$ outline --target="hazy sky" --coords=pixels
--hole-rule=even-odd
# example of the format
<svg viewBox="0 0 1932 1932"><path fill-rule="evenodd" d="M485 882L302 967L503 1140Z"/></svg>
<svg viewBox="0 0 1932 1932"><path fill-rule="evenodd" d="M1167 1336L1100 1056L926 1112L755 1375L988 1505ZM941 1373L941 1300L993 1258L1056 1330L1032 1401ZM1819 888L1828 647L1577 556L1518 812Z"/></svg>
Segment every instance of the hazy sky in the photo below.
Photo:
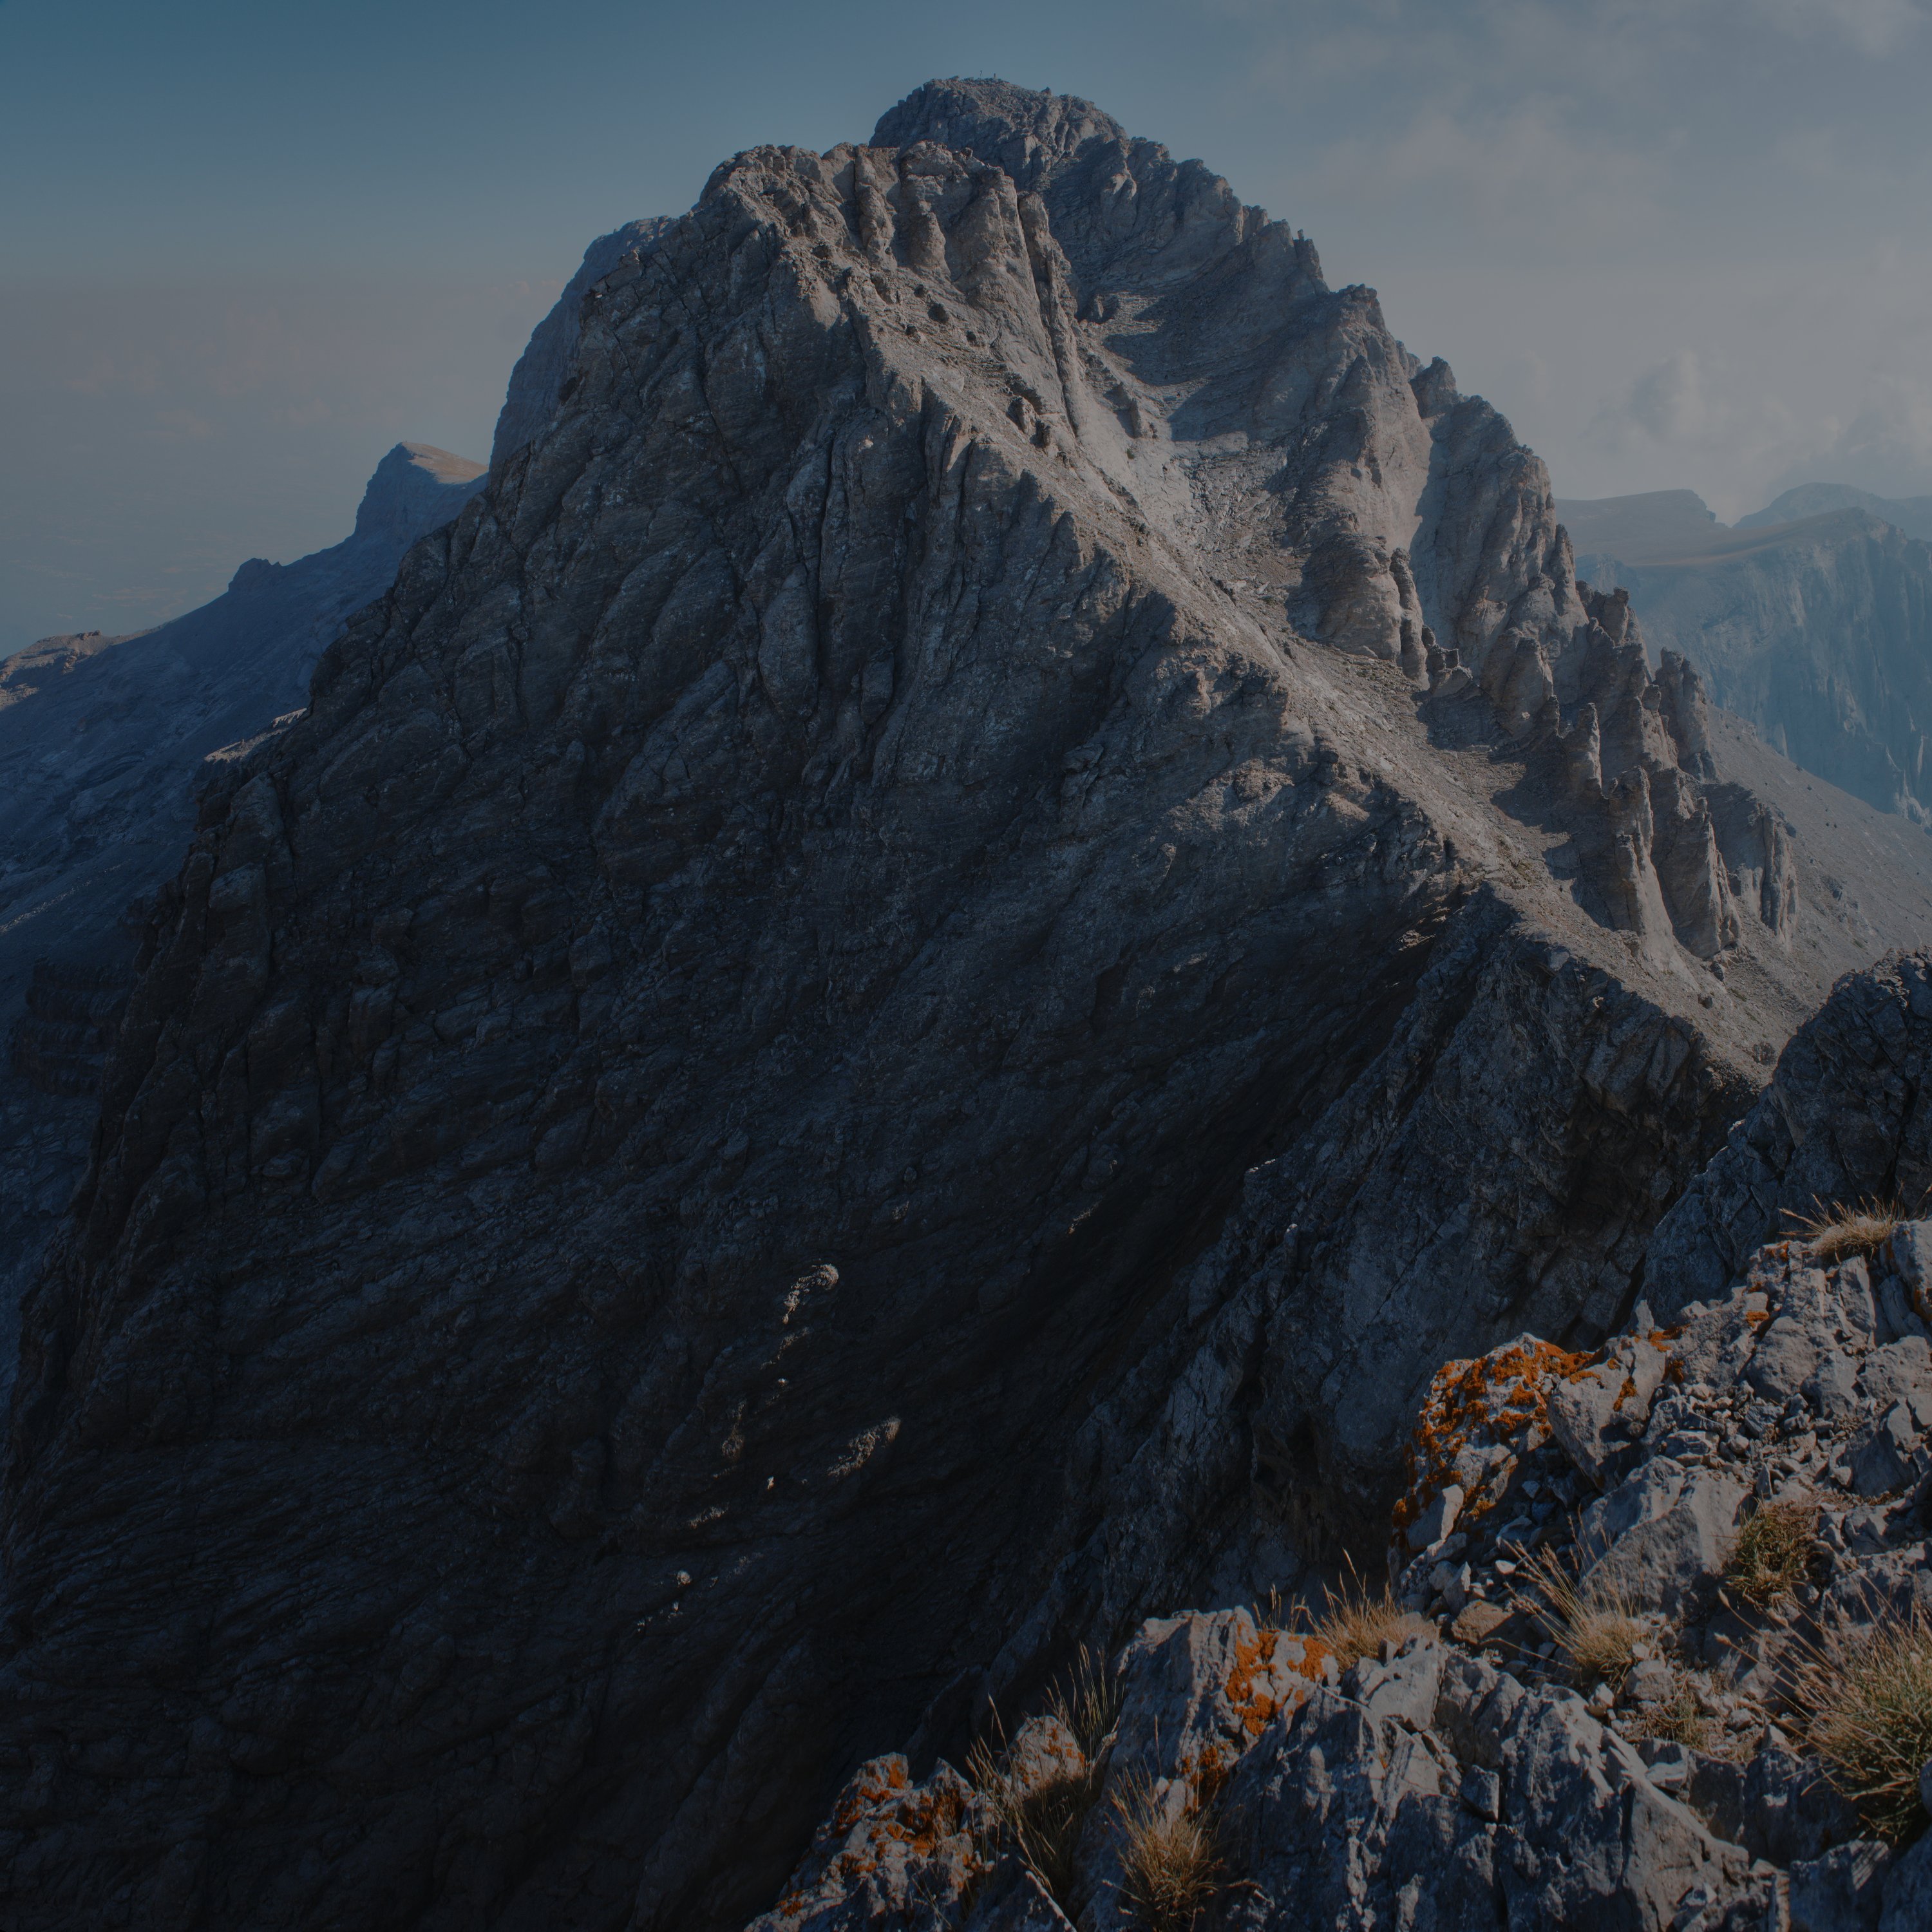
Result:
<svg viewBox="0 0 1932 1932"><path fill-rule="evenodd" d="M1312 235L1331 282L1373 284L1398 334L1501 406L1571 496L1688 485L1729 519L1795 481L1824 477L1892 494L1932 490L1932 22L1920 0L984 0L969 6L604 4L604 0L0 0L0 652L56 629L135 629L205 600L249 554L290 558L346 535L362 480L393 441L421 439L480 458L514 355L592 236L638 214L682 212L722 158L760 140L824 146L867 134L879 112L930 75L982 73L1087 96Z"/></svg>

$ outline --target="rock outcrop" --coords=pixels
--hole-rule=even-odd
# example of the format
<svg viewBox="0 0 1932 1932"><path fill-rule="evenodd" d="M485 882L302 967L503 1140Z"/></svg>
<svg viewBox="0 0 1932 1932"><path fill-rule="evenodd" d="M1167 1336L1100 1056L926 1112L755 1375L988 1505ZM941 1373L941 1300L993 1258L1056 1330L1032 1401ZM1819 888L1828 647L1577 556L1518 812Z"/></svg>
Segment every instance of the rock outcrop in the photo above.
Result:
<svg viewBox="0 0 1932 1932"><path fill-rule="evenodd" d="M574 363L584 300L592 288L628 262L635 262L672 223L666 218L650 218L630 223L593 241L552 309L537 326L514 369L494 434L490 466L497 466L521 452L547 425L560 402Z"/></svg>
<svg viewBox="0 0 1932 1932"><path fill-rule="evenodd" d="M11 1384L20 1298L82 1172L95 1120L106 1025L119 1012L143 914L128 910L173 874L196 823L195 788L209 759L233 756L282 716L302 709L314 664L349 614L385 591L410 544L456 514L481 482L482 466L424 444L399 444L382 459L367 485L350 538L284 566L254 559L242 565L221 598L148 632L111 639L97 634L49 638L0 662L0 1396Z"/></svg>
<svg viewBox="0 0 1932 1932"><path fill-rule="evenodd" d="M1894 505L1833 486L1807 486L1730 530L1716 523L1692 493L1678 491L1558 506L1576 545L1579 571L1596 584L1625 588L1652 642L1681 652L1700 668L1718 704L1749 720L1773 746L1804 768L1882 810L1901 812L1921 826L1932 823L1932 774L1925 755L1932 716L1932 550L1912 499ZM1913 528L1887 520L1886 508L1895 508Z"/></svg>
<svg viewBox="0 0 1932 1932"><path fill-rule="evenodd" d="M1240 1606L1150 1618L1113 1662L1033 1717L1006 1712L1012 1742L915 1784L903 1756L876 1760L852 1780L797 1874L751 1932L868 1931L913 1922L968 1932L1147 1922L1145 1879L1164 1856L1174 1918L1233 1928L1528 1927L1916 1928L1932 1894L1932 1727L1921 1696L1846 1711L1860 1647L1874 1637L1904 1646L1922 1683L1932 1649L1932 1221L1822 1232L1760 1245L1711 1298L1696 1297L1655 1251L1652 1287L1673 1310L1663 1328L1646 1305L1604 1347L1570 1351L1530 1334L1438 1371L1415 1422L1388 1563L1394 1594L1347 1613ZM1843 986L1779 1071L1786 1105L1817 1076L1822 1036L1889 1033L1887 1051L1835 1067L1835 1124L1904 1153L1892 1077L1906 1036L1928 1031L1921 958ZM1860 1780L1880 1749L1901 1754L1904 1786Z"/></svg>
<svg viewBox="0 0 1932 1932"><path fill-rule="evenodd" d="M1740 785L1688 670L1652 676L1623 608L1580 592L1541 466L1494 412L1394 340L1370 291L1328 287L1308 241L1081 101L963 81L921 88L862 147L751 150L718 169L697 206L584 287L545 422L508 430L486 488L322 656L306 714L232 767L148 928L107 1067L100 1151L28 1316L6 1486L11 1914L24 1927L130 1915L206 1926L732 1925L768 1902L853 1766L904 1743L913 1778L1085 1636L1111 1642L1160 1605L1260 1586L1365 1533L1433 1369L1535 1322L1576 1344L1618 1326L1654 1220L1716 1149L1832 974L1930 932L1923 873L1876 836L1836 856L1826 812ZM954 1858L950 1802L911 1820L897 1885ZM820 1888L860 1820L844 1808L805 1882Z"/></svg>

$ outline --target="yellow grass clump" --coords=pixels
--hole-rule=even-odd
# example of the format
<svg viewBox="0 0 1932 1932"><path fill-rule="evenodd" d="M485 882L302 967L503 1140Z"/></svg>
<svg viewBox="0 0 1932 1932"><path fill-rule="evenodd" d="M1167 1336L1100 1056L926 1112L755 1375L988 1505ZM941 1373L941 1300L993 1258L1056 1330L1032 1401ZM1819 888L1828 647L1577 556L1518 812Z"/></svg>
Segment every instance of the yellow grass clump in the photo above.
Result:
<svg viewBox="0 0 1932 1932"><path fill-rule="evenodd" d="M1927 1822L1918 1790L1919 1770L1932 1756L1932 1620L1920 1605L1906 1616L1882 1606L1870 1625L1830 1624L1819 1637L1794 1643L1787 1667L1787 1690L1804 1723L1805 1741L1826 1762L1832 1782L1858 1806L1874 1830L1895 1843L1915 1837Z"/></svg>
<svg viewBox="0 0 1932 1932"><path fill-rule="evenodd" d="M1524 1576L1537 1595L1525 1605L1546 1630L1565 1658L1574 1677L1580 1683L1606 1682L1617 1688L1632 1666L1634 1647L1645 1635L1645 1627L1628 1604L1608 1591L1581 1588L1554 1553L1545 1548L1529 1554L1525 1560Z"/></svg>
<svg viewBox="0 0 1932 1932"><path fill-rule="evenodd" d="M1743 1524L1726 1568L1726 1582L1756 1609L1765 1610L1804 1582L1818 1550L1816 1507L1795 1498L1763 1502Z"/></svg>
<svg viewBox="0 0 1932 1932"><path fill-rule="evenodd" d="M1910 1217L1899 1202L1868 1198L1855 1204L1838 1202L1826 1204L1814 1197L1813 1213L1808 1216L1789 1209L1782 1211L1793 1223L1796 1236L1811 1246L1818 1259L1829 1264L1856 1256L1868 1258L1876 1254L1901 1222Z"/></svg>
<svg viewBox="0 0 1932 1932"><path fill-rule="evenodd" d="M1126 1913L1139 1932L1192 1932L1220 1891L1222 1867L1210 1810L1196 1802L1172 1814L1144 1780L1130 1780L1112 1798L1120 1822L1123 1901Z"/></svg>
<svg viewBox="0 0 1932 1932"><path fill-rule="evenodd" d="M1636 1735L1658 1741L1678 1743L1693 1750L1706 1750L1711 1740L1711 1720L1704 1713L1690 1688L1680 1685L1670 1699L1640 1712Z"/></svg>
<svg viewBox="0 0 1932 1932"><path fill-rule="evenodd" d="M1352 1568L1341 1592L1326 1588L1324 1611L1313 1623L1313 1634L1334 1654L1337 1670L1345 1671L1364 1657L1378 1656L1384 1642L1396 1648L1414 1635L1434 1635L1434 1628L1426 1618L1398 1604L1388 1585L1378 1594L1371 1594Z"/></svg>
<svg viewBox="0 0 1932 1932"><path fill-rule="evenodd" d="M1004 1751L996 1752L985 1739L974 1743L966 1760L968 1777L988 1802L996 1819L996 1849L1011 1848L1072 1918L1082 1903L1076 1896L1076 1856L1082 1830L1101 1797L1106 1771L1105 1756L1120 1708L1120 1688L1104 1662L1082 1645L1066 1676L1055 1684L1047 1698L1047 1710L1072 1732L1083 1755L1080 1766L1064 1766L1044 1780L1027 1784L1017 1778Z"/></svg>

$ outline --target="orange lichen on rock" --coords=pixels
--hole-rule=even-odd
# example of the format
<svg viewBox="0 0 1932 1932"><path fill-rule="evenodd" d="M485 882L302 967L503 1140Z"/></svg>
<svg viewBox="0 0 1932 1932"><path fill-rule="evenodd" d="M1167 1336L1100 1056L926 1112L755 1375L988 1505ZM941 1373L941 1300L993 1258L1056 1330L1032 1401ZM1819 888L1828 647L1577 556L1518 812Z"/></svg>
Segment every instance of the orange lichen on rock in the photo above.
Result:
<svg viewBox="0 0 1932 1932"><path fill-rule="evenodd" d="M868 1878L883 1888L882 1897L923 1895L942 1875L953 1891L988 1868L972 1812L980 1802L958 1774L944 1765L926 1785L912 1785L904 1757L895 1755L868 1762L845 1787L790 1888L764 1924L804 1919Z"/></svg>
<svg viewBox="0 0 1932 1932"><path fill-rule="evenodd" d="M1275 1628L1262 1628L1252 1641L1239 1642L1225 1688L1226 1702L1246 1737L1255 1738L1276 1714L1298 1708L1312 1684L1324 1680L1325 1661L1331 1654L1328 1647L1312 1635L1292 1634Z"/></svg>
<svg viewBox="0 0 1932 1932"><path fill-rule="evenodd" d="M1253 1640L1237 1643L1234 1662L1226 1684L1227 1701L1249 1736L1256 1736L1279 1708L1279 1702L1269 1690L1256 1687L1257 1668L1271 1684L1273 1660L1282 1633L1271 1628L1259 1630Z"/></svg>
<svg viewBox="0 0 1932 1932"><path fill-rule="evenodd" d="M1423 1405L1406 1456L1405 1488L1392 1513L1392 1527L1400 1538L1458 1475L1457 1462L1467 1452L1500 1447L1509 1450L1512 1460L1548 1430L1545 1406L1552 1379L1574 1379L1604 1359L1600 1352L1575 1353L1528 1336L1477 1358L1449 1362L1437 1371ZM1466 1487L1462 1514L1479 1514L1494 1502L1493 1486L1480 1478Z"/></svg>

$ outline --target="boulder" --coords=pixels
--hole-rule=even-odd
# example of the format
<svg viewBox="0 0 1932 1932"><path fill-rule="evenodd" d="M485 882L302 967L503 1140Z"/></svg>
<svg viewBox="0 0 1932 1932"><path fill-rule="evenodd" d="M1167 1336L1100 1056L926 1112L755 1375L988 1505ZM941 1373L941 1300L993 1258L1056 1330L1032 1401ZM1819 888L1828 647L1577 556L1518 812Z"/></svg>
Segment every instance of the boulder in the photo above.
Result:
<svg viewBox="0 0 1932 1932"><path fill-rule="evenodd" d="M1889 1848L1874 1840L1859 1840L1834 1847L1816 1858L1794 1862L1789 1873L1790 1932L1877 1932L1892 1858Z"/></svg>
<svg viewBox="0 0 1932 1932"><path fill-rule="evenodd" d="M1634 1608L1678 1613L1721 1574L1732 1546L1746 1486L1735 1478L1707 1469L1684 1470L1661 1458L1647 1464L1612 1493L1591 1506L1582 1517L1579 1545L1583 1562L1579 1586L1586 1592L1623 1601Z"/></svg>
<svg viewBox="0 0 1932 1932"><path fill-rule="evenodd" d="M995 1822L984 1800L950 1766L942 1764L922 1785L911 1782L904 1756L892 1754L867 1762L848 1780L776 1905L752 1923L747 1932L862 1932L862 1928L890 1924L937 1928L947 1917L956 1922L958 1904L966 1891L990 1868L983 1847L992 1841Z"/></svg>

